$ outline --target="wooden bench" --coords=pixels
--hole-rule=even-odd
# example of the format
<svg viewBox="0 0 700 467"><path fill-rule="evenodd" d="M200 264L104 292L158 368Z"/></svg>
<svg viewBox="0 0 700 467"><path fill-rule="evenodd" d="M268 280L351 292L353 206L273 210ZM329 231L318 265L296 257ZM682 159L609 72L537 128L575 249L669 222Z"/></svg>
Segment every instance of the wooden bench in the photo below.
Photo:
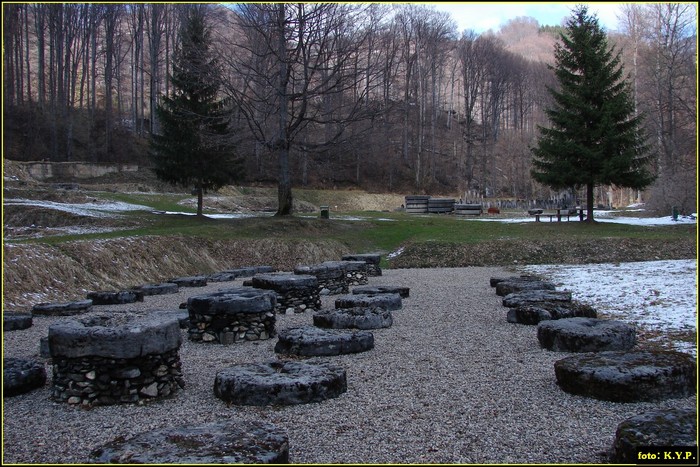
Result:
<svg viewBox="0 0 700 467"><path fill-rule="evenodd" d="M569 221L571 216L578 216L580 220L584 220L585 216L582 209L578 208L560 208L556 209L556 213L545 213L540 210L531 210L534 211L541 211L530 214L535 216L535 222L541 222L540 217L549 217L551 223L556 216L558 222L562 222L562 217L566 217L566 220Z"/></svg>

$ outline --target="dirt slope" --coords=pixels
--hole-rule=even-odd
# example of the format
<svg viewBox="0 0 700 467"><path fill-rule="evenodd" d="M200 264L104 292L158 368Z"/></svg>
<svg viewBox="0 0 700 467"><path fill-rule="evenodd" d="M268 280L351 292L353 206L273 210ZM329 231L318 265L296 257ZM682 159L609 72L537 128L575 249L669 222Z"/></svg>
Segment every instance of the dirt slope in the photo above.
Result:
<svg viewBox="0 0 700 467"><path fill-rule="evenodd" d="M57 246L42 244L10 244L3 247L3 263L4 273L3 296L5 310L29 310L35 304L45 302L59 302L84 299L87 292L102 290L119 290L147 283L163 282L175 277L213 273L227 269L247 266L266 265L289 271L299 264L313 264L328 260L341 259L342 255L350 253L345 246L333 240L289 241L278 239L260 239L213 241L187 237L140 237L109 240L68 242Z"/></svg>

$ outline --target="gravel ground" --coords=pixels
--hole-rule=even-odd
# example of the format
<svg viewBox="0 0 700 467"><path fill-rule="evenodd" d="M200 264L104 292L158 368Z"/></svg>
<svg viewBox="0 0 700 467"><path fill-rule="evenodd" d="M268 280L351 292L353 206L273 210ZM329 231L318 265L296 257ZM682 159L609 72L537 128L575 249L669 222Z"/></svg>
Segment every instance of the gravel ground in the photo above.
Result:
<svg viewBox="0 0 700 467"><path fill-rule="evenodd" d="M696 406L696 397L651 403L612 403L567 394L557 387L552 364L567 355L539 349L535 327L506 323L506 310L489 284L489 277L513 275L502 268L475 267L433 269L390 269L370 280L370 285L397 285L410 287L410 298L403 299L403 309L393 312L393 327L374 331L375 349L365 353L309 360L330 360L346 367L348 391L339 397L319 403L282 407L230 407L212 394L216 371L234 364L278 359L273 349L277 339L224 346L189 343L184 330L180 354L187 386L170 399L138 405L96 407L89 410L50 401L50 385L25 395L3 399L3 463L88 463L90 451L120 436L127 438L140 432L177 425L194 425L223 420L263 420L278 425L288 432L291 463L605 463L619 422L650 409ZM30 329L4 333L4 357L38 358L39 339L47 334L48 326L60 318L36 317ZM146 297L144 303L93 308L97 311L174 309L188 297L240 284L239 280L200 288L182 288L179 294ZM277 330L312 323L312 313L277 316ZM324 306L332 309L335 297L324 297ZM52 369L46 363L50 382Z"/></svg>

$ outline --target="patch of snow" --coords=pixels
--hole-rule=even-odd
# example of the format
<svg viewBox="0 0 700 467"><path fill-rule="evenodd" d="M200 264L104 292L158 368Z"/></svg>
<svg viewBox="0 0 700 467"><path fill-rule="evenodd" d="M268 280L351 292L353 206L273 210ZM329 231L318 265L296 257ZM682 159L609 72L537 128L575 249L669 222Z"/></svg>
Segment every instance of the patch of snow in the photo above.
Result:
<svg viewBox="0 0 700 467"><path fill-rule="evenodd" d="M333 214L329 217L336 220L355 221L360 221L375 220L379 221L392 222L396 221L395 219L385 218L374 218L368 217L354 216L339 214ZM303 215L299 217L310 219L314 219L319 217L316 215Z"/></svg>
<svg viewBox="0 0 700 467"><path fill-rule="evenodd" d="M672 332L685 331L697 331L697 260L662 260L657 261L576 265L532 265L519 268L523 273L540 275L547 278L556 284L558 288L570 291L574 299L589 304L598 310L601 317L621 320L648 330ZM677 350L697 355L697 343L681 342L673 342L672 346Z"/></svg>
<svg viewBox="0 0 700 467"><path fill-rule="evenodd" d="M605 222L631 225L650 226L672 225L685 224L697 224L696 215L686 216L679 216L678 220L674 221L672 216L650 218L642 217L611 216L612 211L604 211L600 212L596 211L595 220L599 222ZM495 222L516 223L535 222L534 216L529 217L511 218L474 218L462 219L468 221L478 221ZM550 222L542 218L541 222ZM572 220L568 222L578 222L578 220Z"/></svg>
<svg viewBox="0 0 700 467"><path fill-rule="evenodd" d="M262 217L271 217L273 214L266 212L254 212L250 213L239 213L217 214L204 214L204 217L215 219L237 219L241 218ZM154 214L169 215L175 215L196 216L196 213L183 212L161 211L153 211Z"/></svg>
<svg viewBox="0 0 700 467"><path fill-rule="evenodd" d="M152 208L146 206L120 202L96 203L98 202L88 203L62 203L50 201L22 199L7 199L3 201L5 205L14 205L35 206L62 211L81 216L94 217L112 217L114 212L119 212L141 210L151 210Z"/></svg>
<svg viewBox="0 0 700 467"><path fill-rule="evenodd" d="M404 250L404 247L400 247L399 249L395 251L388 254L387 257L389 259L396 257L402 254Z"/></svg>

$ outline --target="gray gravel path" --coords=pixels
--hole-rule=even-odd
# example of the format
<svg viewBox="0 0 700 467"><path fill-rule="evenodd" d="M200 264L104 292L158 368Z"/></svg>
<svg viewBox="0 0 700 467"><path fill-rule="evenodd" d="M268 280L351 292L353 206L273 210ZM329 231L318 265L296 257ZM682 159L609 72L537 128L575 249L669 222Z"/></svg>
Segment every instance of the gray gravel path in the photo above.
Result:
<svg viewBox="0 0 700 467"><path fill-rule="evenodd" d="M277 339L224 346L189 343L183 330L184 343L180 350L187 387L171 399L139 405L98 407L88 410L51 401L49 385L28 394L4 399L3 422L3 463L88 463L90 451L119 436L128 437L143 431L178 425L192 425L225 420L263 420L277 424L288 433L292 463L604 463L618 424L625 419L651 409L670 407L696 407L696 397L652 403L620 404L565 394L556 384L553 363L569 354L544 351L538 345L535 327L507 323L501 299L489 285L489 277L513 274L501 268L476 268L384 270L384 276L370 278L370 285L397 285L410 287L410 298L403 299L403 310L394 311L394 326L374 331L375 348L369 352L310 360L330 360L347 368L348 391L339 397L319 403L277 408L228 406L212 394L215 372L232 364L277 359L273 349ZM36 317L30 329L4 333L4 356L38 358L39 339L47 334L48 325L59 318ZM238 281L211 284L204 288L182 288L179 294L146 297L144 303L95 307L95 311L173 309L193 295L242 284ZM277 316L277 330L312 323L312 313ZM333 308L334 296L323 298L325 307Z"/></svg>

